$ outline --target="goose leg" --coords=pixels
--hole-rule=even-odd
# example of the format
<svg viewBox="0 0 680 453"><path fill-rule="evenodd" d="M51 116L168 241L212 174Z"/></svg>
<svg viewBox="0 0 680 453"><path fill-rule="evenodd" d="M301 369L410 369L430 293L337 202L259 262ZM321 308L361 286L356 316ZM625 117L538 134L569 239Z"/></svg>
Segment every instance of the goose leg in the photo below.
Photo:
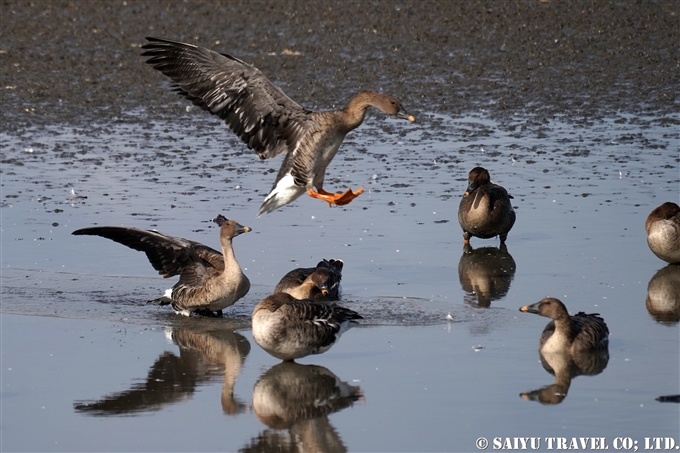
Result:
<svg viewBox="0 0 680 453"><path fill-rule="evenodd" d="M329 203L329 206L336 205L340 206L345 205L349 203L355 198L363 192L363 187L360 187L357 191L353 191L349 189L343 193L330 193L320 188L319 188L318 192L310 188L307 193L311 197L323 200Z"/></svg>

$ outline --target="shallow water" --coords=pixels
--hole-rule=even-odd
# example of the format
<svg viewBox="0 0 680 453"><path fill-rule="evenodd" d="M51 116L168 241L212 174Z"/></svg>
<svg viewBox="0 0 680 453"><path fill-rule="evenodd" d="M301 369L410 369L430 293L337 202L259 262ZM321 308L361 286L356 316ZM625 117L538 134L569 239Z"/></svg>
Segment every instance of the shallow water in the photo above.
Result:
<svg viewBox="0 0 680 453"><path fill-rule="evenodd" d="M277 212L256 219L255 214L272 181L278 162L257 162L218 124L206 126L202 115L183 112L174 123L143 120L144 112L131 112L141 118L139 128L112 124L85 129L56 126L17 135L3 134L3 413L4 450L254 450L290 447L295 442L324 451L422 451L473 450L476 438L535 437L561 437L605 437L611 449L617 437L629 437L643 445L644 437L678 437L678 404L656 402L657 397L679 393L678 303L657 310L646 305L647 286L659 269L661 282L677 277L677 266L665 266L647 249L643 223L649 211L669 197L669 187L678 185L678 128L662 119L619 116L585 125L555 120L529 128L519 116L514 124L498 124L480 112L460 120L425 114L416 126L376 116L351 136L329 171L329 188L365 186L366 193L344 208L332 208L306 197ZM367 318L324 355L301 359L300 364L324 367L313 376L332 374L355 390L331 407L298 413L285 404L285 384L304 371L283 372L276 396L260 392L257 382L278 362L255 345L249 331L249 313L285 272L296 266L309 266L325 256L344 259L343 303ZM145 303L172 284L157 276L143 255L100 237L71 237L70 232L83 226L117 224L157 229L217 246L217 229L208 221L220 212L254 229L234 240L237 257L253 284L250 293L227 311L224 320L185 319ZM536 343L547 319L518 312L519 307L548 295L562 299L571 311L599 312L612 331L605 369L567 381L567 396L551 402L534 392L557 381L540 364ZM464 255L456 211L469 168L480 164L513 195L518 219L502 253L496 240L471 239L476 253ZM287 415L271 420L257 406L273 398ZM176 124L189 125L190 133L179 136ZM34 435L35 420L47 428Z"/></svg>
<svg viewBox="0 0 680 453"><path fill-rule="evenodd" d="M549 450L555 438L582 440L602 437L610 450L642 450L657 437L680 443L679 404L657 398L680 393L680 302L668 294L678 286L680 267L665 265L647 248L643 225L650 210L666 201L680 201L680 125L677 70L678 2L617 3L523 2L339 2L330 7L324 2L28 2L2 1L0 48L3 102L0 110L1 328L0 451L474 451L481 436L494 445L523 436L541 440L540 450ZM174 96L163 79L140 60L139 47L147 35L168 37L230 52L254 63L305 107L326 109L345 102L360 88L397 95L418 121L413 125L370 111L365 124L349 135L326 173L326 190L364 187L365 192L345 208L332 208L306 196L274 213L257 218L256 213L273 182L281 159L261 162L218 121ZM234 240L236 256L252 283L251 291L219 319L187 319L146 303L176 282L159 277L142 254L100 237L71 236L71 231L91 225L123 225L154 229L218 247L217 229L211 221L219 212L254 229ZM343 259L343 303L366 318L326 354L301 359L299 366L282 366L253 342L250 327L251 310L291 268L314 266L322 257ZM562 357L538 357L538 337L549 320L517 310L546 296L560 297L571 312L599 312L611 331L608 355L561 362ZM473 252L465 253L456 213L469 171L479 164L513 195L518 219L503 250L496 239L472 239Z"/></svg>

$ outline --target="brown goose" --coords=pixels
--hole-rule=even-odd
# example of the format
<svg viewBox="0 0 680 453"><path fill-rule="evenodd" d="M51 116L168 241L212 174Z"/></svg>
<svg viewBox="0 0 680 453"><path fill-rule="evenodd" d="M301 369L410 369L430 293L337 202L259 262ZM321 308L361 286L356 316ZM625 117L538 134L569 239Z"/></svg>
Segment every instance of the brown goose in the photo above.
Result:
<svg viewBox="0 0 680 453"><path fill-rule="evenodd" d="M317 264L316 268L301 268L292 270L285 275L276 286L274 292L284 292L296 298L302 300L307 299L319 302L334 301L339 300L340 290L341 273L343 266L343 261L334 259L328 260L324 259Z"/></svg>
<svg viewBox="0 0 680 453"><path fill-rule="evenodd" d="M362 123L368 106L397 117L413 121L396 98L370 91L360 92L343 110L318 112L305 109L292 100L273 84L256 68L232 56L219 53L193 45L156 38L145 38L150 42L142 47L146 51L141 55L151 57L146 62L173 80L176 91L201 108L221 118L234 133L263 159L286 154L273 186L258 212L258 216L275 210L293 201L306 192L312 197L322 199L332 205L345 205L361 193L363 189L336 194L327 192L323 188L325 170L335 155L346 134Z"/></svg>
<svg viewBox="0 0 680 453"><path fill-rule="evenodd" d="M654 254L661 259L671 264L680 263L680 206L671 202L667 202L654 209L649 215L645 224L648 245Z"/></svg>
<svg viewBox="0 0 680 453"><path fill-rule="evenodd" d="M545 298L537 303L521 307L519 311L537 314L554 319L544 329L539 341L539 351L543 353L567 352L574 353L582 351L606 349L608 345L608 327L599 314L588 314L580 312L573 316L569 315L565 306L561 301L555 298Z"/></svg>
<svg viewBox="0 0 680 453"><path fill-rule="evenodd" d="M319 354L327 351L339 340L340 336L354 324L357 319L364 319L360 315L352 310L335 305L322 304L309 300L299 300L283 292L279 292L271 295L261 301L255 308L252 315L252 332L255 342L271 355L285 361L292 361L313 354Z"/></svg>
<svg viewBox="0 0 680 453"><path fill-rule="evenodd" d="M250 283L237 262L232 247L232 239L241 234L252 230L219 214L213 221L220 227L220 238L222 253L200 243L182 238L170 236L156 231L150 231L129 227L106 226L85 228L74 231L73 235L94 235L107 238L136 250L145 252L151 264L164 278L180 275L179 281L160 298L149 302L165 305L170 304L175 311L186 316L195 315L222 317L222 309L232 305L249 291Z"/></svg>
<svg viewBox="0 0 680 453"><path fill-rule="evenodd" d="M468 244L472 236L487 239L499 235L501 244L505 243L508 234L515 222L515 214L510 201L511 197L504 188L491 182L489 172L481 167L475 167L469 173L469 181L467 189L459 205L458 216L459 223L463 231L464 243Z"/></svg>

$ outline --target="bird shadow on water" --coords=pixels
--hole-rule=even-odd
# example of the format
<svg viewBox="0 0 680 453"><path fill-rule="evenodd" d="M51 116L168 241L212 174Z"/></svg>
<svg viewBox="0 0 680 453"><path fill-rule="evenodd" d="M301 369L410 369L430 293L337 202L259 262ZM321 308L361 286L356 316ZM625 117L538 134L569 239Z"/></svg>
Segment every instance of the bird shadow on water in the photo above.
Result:
<svg viewBox="0 0 680 453"><path fill-rule="evenodd" d="M465 294L464 299L465 303L478 307L490 307L492 301L500 300L507 296L516 271L516 264L506 245L502 244L498 247L480 247L473 249L471 245L465 244L458 266L458 272L461 286Z"/></svg>
<svg viewBox="0 0 680 453"><path fill-rule="evenodd" d="M347 384L325 367L314 365L303 365L292 362L283 362L270 368L260 376L253 388L253 410L258 419L268 427L251 440L250 444L242 448L241 452L268 451L298 451L293 446L301 446L300 451L348 451L338 432L329 421L328 416L351 406L356 402L364 399L362 391L359 387Z"/></svg>
<svg viewBox="0 0 680 453"><path fill-rule="evenodd" d="M540 361L544 369L555 377L554 383L536 390L521 393L520 396L524 399L538 402L544 405L550 405L559 404L566 398L573 378L583 375L594 376L602 373L607 366L609 359L609 352L606 350L581 352L572 354L567 352L563 353L544 353L539 351Z"/></svg>
<svg viewBox="0 0 680 453"><path fill-rule="evenodd" d="M250 344L244 336L224 325L192 319L178 319L173 325L166 328L166 337L179 347L179 355L169 351L162 352L151 366L146 379L123 391L109 394L97 400L84 400L74 402L73 407L77 413L90 416L123 416L138 415L163 409L167 406L184 401L196 392L199 386L222 379L221 405L223 412L228 415L236 415L247 411L247 405L234 395L233 389L242 366L251 348Z"/></svg>

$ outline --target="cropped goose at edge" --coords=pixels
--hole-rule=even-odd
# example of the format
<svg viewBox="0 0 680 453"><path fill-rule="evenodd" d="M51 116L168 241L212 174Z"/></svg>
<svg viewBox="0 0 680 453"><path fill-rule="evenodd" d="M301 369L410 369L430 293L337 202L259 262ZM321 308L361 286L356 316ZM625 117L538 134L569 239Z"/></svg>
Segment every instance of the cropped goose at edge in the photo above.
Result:
<svg viewBox="0 0 680 453"><path fill-rule="evenodd" d="M414 121L414 117L408 114L396 98L370 91L363 91L350 101L346 108L334 111L316 112L301 107L266 78L258 69L230 55L222 54L190 44L148 37L148 43L141 48L147 50L141 55L150 57L147 62L172 80L177 92L203 109L221 118L234 133L263 159L286 154L272 188L259 210L258 215L271 212L293 201L306 192L312 197L322 199L332 205L345 205L362 193L363 187L354 192L350 189L341 194L326 192L323 188L325 170L337 152L346 134L362 124L367 107L373 107L396 117Z"/></svg>

